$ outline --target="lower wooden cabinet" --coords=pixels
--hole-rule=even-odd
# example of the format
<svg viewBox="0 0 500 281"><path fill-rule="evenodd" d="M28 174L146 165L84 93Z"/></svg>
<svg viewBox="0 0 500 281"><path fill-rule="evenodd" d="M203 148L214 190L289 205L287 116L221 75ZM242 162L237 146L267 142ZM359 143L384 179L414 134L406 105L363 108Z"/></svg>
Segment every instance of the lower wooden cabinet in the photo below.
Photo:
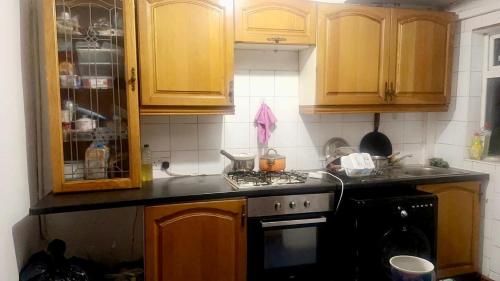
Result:
<svg viewBox="0 0 500 281"><path fill-rule="evenodd" d="M418 186L419 190L435 194L438 198L438 229L437 252L437 272L438 278L444 278L462 274L478 272L478 253L480 218L480 182L461 182L459 183L453 183L426 185Z"/></svg>
<svg viewBox="0 0 500 281"><path fill-rule="evenodd" d="M145 272L147 281L244 281L246 277L246 199L203 202L146 207L144 215L145 233Z"/></svg>

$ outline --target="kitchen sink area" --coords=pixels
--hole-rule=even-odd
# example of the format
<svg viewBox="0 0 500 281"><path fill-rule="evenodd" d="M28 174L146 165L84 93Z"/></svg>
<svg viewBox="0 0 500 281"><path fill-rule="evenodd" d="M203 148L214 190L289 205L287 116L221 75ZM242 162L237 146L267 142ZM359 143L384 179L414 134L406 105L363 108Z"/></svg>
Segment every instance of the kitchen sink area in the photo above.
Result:
<svg viewBox="0 0 500 281"><path fill-rule="evenodd" d="M458 175L464 175L470 173L470 172L464 170L445 168L428 166L418 165L408 165L406 166L399 166L391 167L384 169L383 173L388 174L394 177L422 177L435 176Z"/></svg>

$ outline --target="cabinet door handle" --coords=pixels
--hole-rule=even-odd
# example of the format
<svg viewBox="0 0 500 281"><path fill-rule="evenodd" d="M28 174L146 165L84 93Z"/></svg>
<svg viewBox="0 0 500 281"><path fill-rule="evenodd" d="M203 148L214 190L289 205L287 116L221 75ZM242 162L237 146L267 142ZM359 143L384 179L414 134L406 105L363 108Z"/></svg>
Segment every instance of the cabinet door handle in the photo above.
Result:
<svg viewBox="0 0 500 281"><path fill-rule="evenodd" d="M137 80L136 75L136 71L134 67L131 70L131 77L129 81L129 82L131 86L132 91L135 91L136 87L136 82Z"/></svg>
<svg viewBox="0 0 500 281"><path fill-rule="evenodd" d="M391 103L392 102L394 98L395 95L394 84L392 81L390 84L390 88L389 93Z"/></svg>
<svg viewBox="0 0 500 281"><path fill-rule="evenodd" d="M277 44L278 44L283 41L283 42L286 41L287 41L287 39L282 37L274 36L276 37L273 37L267 38L267 41L271 41Z"/></svg>
<svg viewBox="0 0 500 281"><path fill-rule="evenodd" d="M246 214L246 205L242 205L241 212L241 226L244 227L245 227L247 215Z"/></svg>
<svg viewBox="0 0 500 281"><path fill-rule="evenodd" d="M388 102L388 98L389 94L388 89L388 82L385 82L384 95L384 101L387 102Z"/></svg>
<svg viewBox="0 0 500 281"><path fill-rule="evenodd" d="M229 83L229 95L230 103L233 104L234 104L234 82L232 79Z"/></svg>

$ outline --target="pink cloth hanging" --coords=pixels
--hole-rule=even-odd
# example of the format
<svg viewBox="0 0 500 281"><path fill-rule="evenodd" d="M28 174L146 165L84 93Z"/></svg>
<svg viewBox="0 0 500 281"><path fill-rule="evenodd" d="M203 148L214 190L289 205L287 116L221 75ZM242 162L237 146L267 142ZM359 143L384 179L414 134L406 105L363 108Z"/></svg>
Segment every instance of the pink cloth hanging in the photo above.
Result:
<svg viewBox="0 0 500 281"><path fill-rule="evenodd" d="M271 136L271 131L272 127L276 124L277 120L269 107L263 102L260 108L255 117L255 121L257 125L258 133L258 139L260 144L267 145L268 141Z"/></svg>

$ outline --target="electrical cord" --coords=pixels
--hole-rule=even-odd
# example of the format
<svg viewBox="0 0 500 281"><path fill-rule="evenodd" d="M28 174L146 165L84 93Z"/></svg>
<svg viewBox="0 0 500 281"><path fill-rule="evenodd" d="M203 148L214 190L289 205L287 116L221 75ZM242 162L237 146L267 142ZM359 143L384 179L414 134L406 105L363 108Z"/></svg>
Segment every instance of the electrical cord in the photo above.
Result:
<svg viewBox="0 0 500 281"><path fill-rule="evenodd" d="M337 176L329 172L323 171L318 171L318 173L325 174L326 174L338 180L341 184L341 192L338 203L336 208L335 213L337 213L341 203L343 197L344 189L344 182Z"/></svg>

